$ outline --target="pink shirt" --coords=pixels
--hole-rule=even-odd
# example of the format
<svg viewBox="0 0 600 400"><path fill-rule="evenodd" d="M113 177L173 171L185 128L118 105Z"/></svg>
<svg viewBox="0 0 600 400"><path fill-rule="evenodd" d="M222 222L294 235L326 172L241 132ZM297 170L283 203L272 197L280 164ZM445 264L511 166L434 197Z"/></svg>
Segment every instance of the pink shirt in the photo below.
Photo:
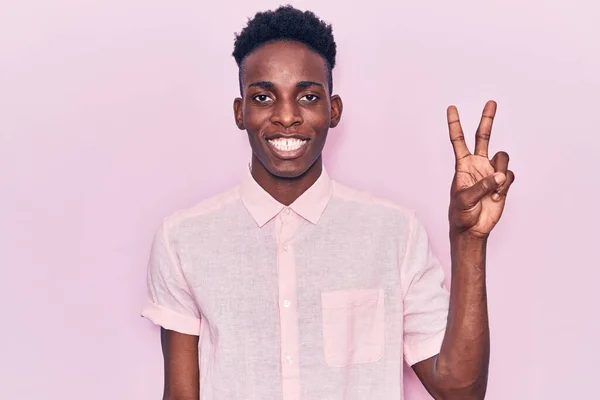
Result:
<svg viewBox="0 0 600 400"><path fill-rule="evenodd" d="M446 325L449 297L443 285L443 270L430 248L426 231L412 212L392 203L346 187L330 179L325 170L316 183L290 206L286 207L275 200L256 183L249 173L239 186L166 218L155 238L148 270L148 303L141 314L166 329L199 336L200 400L395 400L402 399L402 365L405 360L410 365L439 353Z"/></svg>

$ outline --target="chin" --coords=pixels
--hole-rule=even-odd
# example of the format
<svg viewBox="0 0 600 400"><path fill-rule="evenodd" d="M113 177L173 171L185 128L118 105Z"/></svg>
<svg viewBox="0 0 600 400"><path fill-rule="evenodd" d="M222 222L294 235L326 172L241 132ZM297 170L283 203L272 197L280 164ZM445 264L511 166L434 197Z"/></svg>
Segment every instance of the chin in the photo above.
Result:
<svg viewBox="0 0 600 400"><path fill-rule="evenodd" d="M268 170L271 174L275 176L280 178L291 179L297 178L301 176L306 172L308 168L306 168L302 165L272 165Z"/></svg>
<svg viewBox="0 0 600 400"><path fill-rule="evenodd" d="M307 157L303 156L296 159L286 160L275 158L268 159L263 165L271 175L285 179L293 179L301 177L307 173L316 162L311 162L311 157Z"/></svg>

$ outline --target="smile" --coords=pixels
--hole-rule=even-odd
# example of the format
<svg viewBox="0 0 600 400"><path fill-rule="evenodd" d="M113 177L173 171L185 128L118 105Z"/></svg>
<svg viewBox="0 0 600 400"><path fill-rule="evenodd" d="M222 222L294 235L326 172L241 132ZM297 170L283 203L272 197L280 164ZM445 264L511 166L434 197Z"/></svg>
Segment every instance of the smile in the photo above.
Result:
<svg viewBox="0 0 600 400"><path fill-rule="evenodd" d="M304 151L307 145L308 140L296 138L276 138L267 140L267 142L272 151L280 158L288 159L292 158L296 158L300 156Z"/></svg>

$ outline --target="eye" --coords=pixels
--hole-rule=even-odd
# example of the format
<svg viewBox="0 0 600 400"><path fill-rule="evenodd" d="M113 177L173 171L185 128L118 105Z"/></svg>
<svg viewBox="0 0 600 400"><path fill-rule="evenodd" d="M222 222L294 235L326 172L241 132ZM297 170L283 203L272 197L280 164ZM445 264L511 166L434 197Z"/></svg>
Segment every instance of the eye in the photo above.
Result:
<svg viewBox="0 0 600 400"><path fill-rule="evenodd" d="M304 95L300 100L305 102L312 103L318 100L320 98L316 95L312 94L306 94L308 95Z"/></svg>
<svg viewBox="0 0 600 400"><path fill-rule="evenodd" d="M268 95L262 94L261 94L254 96L252 99L261 104L268 104L272 102L273 101Z"/></svg>

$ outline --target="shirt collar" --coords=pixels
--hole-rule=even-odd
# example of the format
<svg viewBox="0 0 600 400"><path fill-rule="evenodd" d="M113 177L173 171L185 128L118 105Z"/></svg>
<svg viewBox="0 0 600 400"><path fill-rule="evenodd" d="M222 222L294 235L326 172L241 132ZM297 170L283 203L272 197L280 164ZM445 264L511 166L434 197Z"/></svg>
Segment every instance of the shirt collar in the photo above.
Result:
<svg viewBox="0 0 600 400"><path fill-rule="evenodd" d="M262 188L254 179L248 169L240 187L240 195L245 207L260 227L264 226L268 222L282 211L285 207ZM289 208L299 215L313 224L317 224L331 197L332 189L332 182L324 167L321 174L315 183L290 205Z"/></svg>

